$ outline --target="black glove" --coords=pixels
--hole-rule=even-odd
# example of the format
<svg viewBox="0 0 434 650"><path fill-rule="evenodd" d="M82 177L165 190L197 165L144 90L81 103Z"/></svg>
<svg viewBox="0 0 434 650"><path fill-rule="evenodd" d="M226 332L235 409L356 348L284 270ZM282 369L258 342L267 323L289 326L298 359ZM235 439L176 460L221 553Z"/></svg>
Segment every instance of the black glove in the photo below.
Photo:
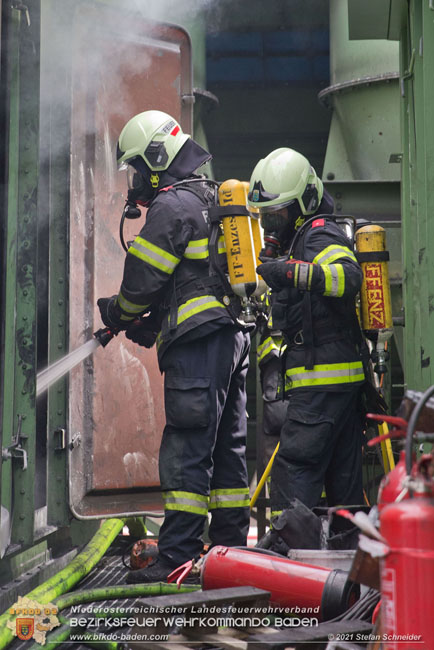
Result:
<svg viewBox="0 0 434 650"><path fill-rule="evenodd" d="M284 261L278 260L280 261L268 261L265 263L259 265L256 270L258 274L262 276L268 286L272 289L277 291L285 287L294 287L294 272L295 268L292 260Z"/></svg>
<svg viewBox="0 0 434 650"><path fill-rule="evenodd" d="M130 325L129 325L125 333L126 338L143 347L150 348L154 345L159 330L154 319L151 316L139 319L137 319Z"/></svg>
<svg viewBox="0 0 434 650"><path fill-rule="evenodd" d="M121 311L116 302L117 295L107 298L99 298L97 301L97 305L100 311L101 318L104 324L109 328L116 331L127 328L128 324L121 320Z"/></svg>

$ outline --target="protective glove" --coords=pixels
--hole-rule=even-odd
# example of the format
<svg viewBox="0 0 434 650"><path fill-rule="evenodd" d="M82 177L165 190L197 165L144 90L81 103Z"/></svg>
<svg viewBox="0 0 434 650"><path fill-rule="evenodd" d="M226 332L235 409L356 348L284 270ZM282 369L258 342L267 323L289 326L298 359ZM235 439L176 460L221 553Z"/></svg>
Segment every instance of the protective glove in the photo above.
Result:
<svg viewBox="0 0 434 650"><path fill-rule="evenodd" d="M116 302L117 295L105 298L99 298L97 301L97 305L100 311L101 318L104 324L109 328L113 330L119 330L128 328L128 324L121 320L121 311Z"/></svg>
<svg viewBox="0 0 434 650"><path fill-rule="evenodd" d="M293 260L273 260L259 265L256 269L257 273L262 276L268 286L273 290L277 291L285 287L294 287L294 269Z"/></svg>
<svg viewBox="0 0 434 650"><path fill-rule="evenodd" d="M139 319L136 319L133 323L129 325L125 333L125 337L137 344L146 348L151 348L155 343L159 330L154 319L151 316Z"/></svg>
<svg viewBox="0 0 434 650"><path fill-rule="evenodd" d="M276 291L280 290L286 287L294 287L303 291L310 290L317 285L321 271L319 265L301 260L289 259L291 260L273 260L260 265L256 269L258 274L262 276L269 287Z"/></svg>

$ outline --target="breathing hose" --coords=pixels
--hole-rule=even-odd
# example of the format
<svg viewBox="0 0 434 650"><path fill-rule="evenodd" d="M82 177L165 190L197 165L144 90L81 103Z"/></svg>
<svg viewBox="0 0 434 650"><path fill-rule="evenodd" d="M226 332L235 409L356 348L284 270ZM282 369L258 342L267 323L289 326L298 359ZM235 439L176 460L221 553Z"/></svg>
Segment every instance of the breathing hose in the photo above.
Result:
<svg viewBox="0 0 434 650"><path fill-rule="evenodd" d="M105 521L81 553L76 556L64 569L26 595L27 598L35 600L41 604L47 604L64 594L77 584L80 580L90 572L99 561L123 527L124 519L110 519ZM4 650L14 637L12 632L7 626L7 622L16 620L16 615L10 615L7 609L0 617L0 650Z"/></svg>

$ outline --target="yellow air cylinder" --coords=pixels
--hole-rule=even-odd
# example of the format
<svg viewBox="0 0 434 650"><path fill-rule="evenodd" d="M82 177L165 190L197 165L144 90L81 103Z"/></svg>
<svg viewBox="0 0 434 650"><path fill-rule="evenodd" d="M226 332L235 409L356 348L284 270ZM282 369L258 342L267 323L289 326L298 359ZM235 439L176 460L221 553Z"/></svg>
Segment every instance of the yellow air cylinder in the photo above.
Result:
<svg viewBox="0 0 434 650"><path fill-rule="evenodd" d="M386 234L384 228L373 224L360 228L356 233L356 246L359 260L363 273L363 281L361 291L361 315L362 327L367 338L376 345L376 350L383 358L385 342L392 336L393 330L390 288L388 270L388 254L386 250Z"/></svg>
<svg viewBox="0 0 434 650"><path fill-rule="evenodd" d="M254 294L258 287L258 277L256 273L256 256L250 217L243 215L222 217L223 230L226 250L230 285L235 294L243 298L248 298ZM221 184L219 188L219 204L223 206L234 205L246 205L245 189L241 181L233 179L229 179Z"/></svg>
<svg viewBox="0 0 434 650"><path fill-rule="evenodd" d="M255 263L257 267L261 262L259 255L264 245L262 227L261 227L259 218L250 217L251 227L254 245L255 257ZM257 276L258 287L252 295L256 297L263 295L267 291L267 286L264 280L259 276ZM249 183L246 181L241 181L245 191L245 198L246 208L248 205L247 197L249 188Z"/></svg>

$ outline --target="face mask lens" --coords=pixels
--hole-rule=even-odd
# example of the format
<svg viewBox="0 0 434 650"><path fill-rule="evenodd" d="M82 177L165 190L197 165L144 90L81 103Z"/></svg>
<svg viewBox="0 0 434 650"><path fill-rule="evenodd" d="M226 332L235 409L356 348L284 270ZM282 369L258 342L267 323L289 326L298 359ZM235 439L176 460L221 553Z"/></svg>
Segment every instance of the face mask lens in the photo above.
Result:
<svg viewBox="0 0 434 650"><path fill-rule="evenodd" d="M266 212L261 215L261 224L263 228L266 233L277 233L281 231L288 223L288 219L284 214L277 212Z"/></svg>
<svg viewBox="0 0 434 650"><path fill-rule="evenodd" d="M288 220L292 222L295 222L298 218L303 216L299 203L296 199L294 202L287 206L288 212Z"/></svg>
<svg viewBox="0 0 434 650"><path fill-rule="evenodd" d="M127 171L127 177L128 189L133 190L139 190L144 188L144 181L142 175L135 171L135 169L129 164Z"/></svg>

